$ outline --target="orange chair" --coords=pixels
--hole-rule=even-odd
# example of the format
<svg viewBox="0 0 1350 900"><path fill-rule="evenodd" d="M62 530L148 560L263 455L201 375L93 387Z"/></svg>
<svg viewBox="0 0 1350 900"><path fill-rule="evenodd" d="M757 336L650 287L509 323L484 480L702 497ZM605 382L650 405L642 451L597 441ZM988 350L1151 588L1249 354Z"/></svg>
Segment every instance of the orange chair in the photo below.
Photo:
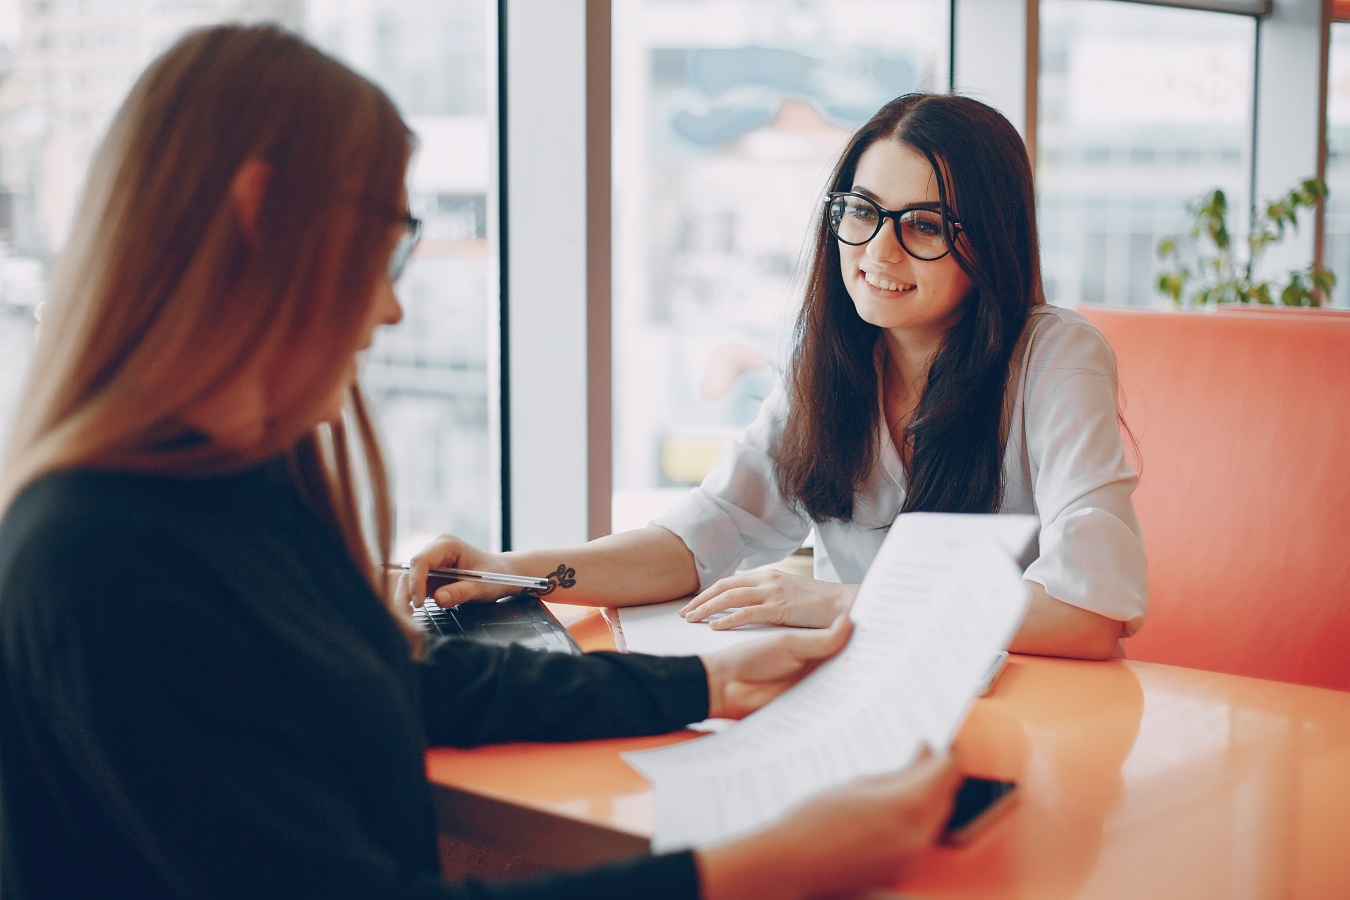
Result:
<svg viewBox="0 0 1350 900"><path fill-rule="evenodd" d="M1214 306L1214 312L1225 315L1232 314L1249 314L1253 313L1270 315L1301 316L1326 316L1338 318L1350 317L1350 309L1333 307L1291 307L1271 305L1224 303Z"/></svg>
<svg viewBox="0 0 1350 900"><path fill-rule="evenodd" d="M1139 445L1143 468L1135 502L1147 552L1150 608L1143 630L1125 642L1129 658L1350 691L1350 317L1318 315L1234 315L1079 307L1107 338L1117 354L1124 417Z"/></svg>

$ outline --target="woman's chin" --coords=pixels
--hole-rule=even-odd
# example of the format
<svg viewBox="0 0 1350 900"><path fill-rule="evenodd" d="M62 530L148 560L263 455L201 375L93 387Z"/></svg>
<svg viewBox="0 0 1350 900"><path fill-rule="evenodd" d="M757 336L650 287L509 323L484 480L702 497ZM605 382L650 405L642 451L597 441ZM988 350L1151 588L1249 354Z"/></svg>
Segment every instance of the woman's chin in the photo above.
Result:
<svg viewBox="0 0 1350 900"><path fill-rule="evenodd" d="M331 425L338 424L343 420L350 391L356 380L355 366L353 365L352 377L348 382L344 383L342 387L335 391L322 411L322 422Z"/></svg>
<svg viewBox="0 0 1350 900"><path fill-rule="evenodd" d="M869 324L880 328L887 329L904 326L910 318L891 304L896 301L886 302L869 301L862 303L855 303L855 308L860 318Z"/></svg>

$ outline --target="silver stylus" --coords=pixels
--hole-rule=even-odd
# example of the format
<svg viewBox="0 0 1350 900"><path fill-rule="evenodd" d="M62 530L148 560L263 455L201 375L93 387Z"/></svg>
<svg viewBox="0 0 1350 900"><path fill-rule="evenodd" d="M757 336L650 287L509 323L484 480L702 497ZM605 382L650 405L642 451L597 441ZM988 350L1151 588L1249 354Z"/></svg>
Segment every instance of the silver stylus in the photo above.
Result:
<svg viewBox="0 0 1350 900"><path fill-rule="evenodd" d="M440 569L432 568L427 575L459 580L483 582L508 586L543 590L549 588L549 579L500 573L452 568ZM410 570L406 564L399 568L404 571Z"/></svg>

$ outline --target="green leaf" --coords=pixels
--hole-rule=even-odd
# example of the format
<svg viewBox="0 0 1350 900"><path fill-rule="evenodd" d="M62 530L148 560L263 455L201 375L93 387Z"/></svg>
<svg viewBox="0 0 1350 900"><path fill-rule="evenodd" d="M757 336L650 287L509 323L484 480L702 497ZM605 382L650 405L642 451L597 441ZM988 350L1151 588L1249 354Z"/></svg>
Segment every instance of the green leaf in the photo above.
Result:
<svg viewBox="0 0 1350 900"><path fill-rule="evenodd" d="M1315 265L1312 269L1309 274L1310 279L1315 287L1324 293L1329 293L1334 287L1336 283L1336 278L1333 272L1324 266L1319 265Z"/></svg>
<svg viewBox="0 0 1350 900"><path fill-rule="evenodd" d="M1160 274L1157 281L1157 287L1159 291L1169 297L1175 305L1179 304L1188 273L1184 269L1178 272Z"/></svg>
<svg viewBox="0 0 1350 900"><path fill-rule="evenodd" d="M1302 205L1311 207L1328 196L1329 192L1327 185L1321 180L1315 178L1304 180L1292 193Z"/></svg>
<svg viewBox="0 0 1350 900"><path fill-rule="evenodd" d="M1229 234L1224 222L1220 220L1212 231L1211 236L1217 246L1221 249L1226 250L1229 246Z"/></svg>
<svg viewBox="0 0 1350 900"><path fill-rule="evenodd" d="M1281 293L1281 303L1286 306L1302 306L1309 293L1300 276L1296 272L1292 277L1290 282Z"/></svg>

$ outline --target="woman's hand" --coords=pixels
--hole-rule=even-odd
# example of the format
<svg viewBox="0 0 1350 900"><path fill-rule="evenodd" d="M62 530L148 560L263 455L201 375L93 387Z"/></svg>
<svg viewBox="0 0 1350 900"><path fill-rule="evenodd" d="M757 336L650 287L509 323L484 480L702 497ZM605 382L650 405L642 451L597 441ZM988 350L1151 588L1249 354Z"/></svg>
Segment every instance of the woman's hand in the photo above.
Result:
<svg viewBox="0 0 1350 900"><path fill-rule="evenodd" d="M469 581L448 581L429 575L429 570L435 568L457 568L513 574L505 555L488 553L452 535L443 534L421 549L409 560L408 570L400 575L396 589L398 596L406 596L416 606L421 606L428 593L428 580L438 606L447 607L474 600L494 600L518 592L520 588Z"/></svg>
<svg viewBox="0 0 1350 900"><path fill-rule="evenodd" d="M721 579L689 601L679 612L689 621L698 622L729 609L740 609L710 623L710 628L724 630L748 624L766 624L824 628L850 609L859 585L843 585L790 574L767 567Z"/></svg>
<svg viewBox="0 0 1350 900"><path fill-rule="evenodd" d="M960 776L951 757L924 756L902 772L863 779L825 793L795 808L778 822L749 836L696 851L703 897L707 900L748 896L776 900L829 896L849 896L869 890L896 886L915 853L932 843L951 810Z"/></svg>
<svg viewBox="0 0 1350 900"><path fill-rule="evenodd" d="M759 708L795 684L821 663L842 649L852 632L852 622L845 616L841 616L825 631L773 635L757 640L744 642L703 656L702 661L707 671L709 694L709 716L715 718L740 718Z"/></svg>

